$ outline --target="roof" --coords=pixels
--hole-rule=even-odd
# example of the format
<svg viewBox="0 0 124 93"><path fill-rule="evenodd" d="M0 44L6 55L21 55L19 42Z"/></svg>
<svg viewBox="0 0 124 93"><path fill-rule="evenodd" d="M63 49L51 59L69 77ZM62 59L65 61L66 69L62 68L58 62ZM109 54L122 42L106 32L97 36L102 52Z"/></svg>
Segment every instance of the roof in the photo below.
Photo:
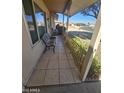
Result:
<svg viewBox="0 0 124 93"><path fill-rule="evenodd" d="M98 0L43 0L46 5L48 8L50 12L57 13L64 13L66 16L68 14L70 16L71 16L80 11L80 10L85 8L89 6ZM70 9L69 14L67 13L67 9L66 10L66 11L63 10L66 8L71 8ZM71 4L69 6L66 4ZM72 4L69 3L70 1L71 3Z"/></svg>

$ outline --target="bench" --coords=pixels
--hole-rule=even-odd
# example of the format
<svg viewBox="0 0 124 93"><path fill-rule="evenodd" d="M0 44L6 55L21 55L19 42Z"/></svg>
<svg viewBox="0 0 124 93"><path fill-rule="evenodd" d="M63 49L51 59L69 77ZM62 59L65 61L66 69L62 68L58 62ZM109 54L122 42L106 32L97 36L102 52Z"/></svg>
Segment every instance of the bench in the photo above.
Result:
<svg viewBox="0 0 124 93"><path fill-rule="evenodd" d="M46 47L45 50L50 49L52 46L53 50L54 54L55 52L55 47L56 41L55 43L56 37L51 36L51 38L48 33L45 33L42 38L43 41Z"/></svg>
<svg viewBox="0 0 124 93"><path fill-rule="evenodd" d="M44 34L48 37L46 38L48 38L55 41L56 37L55 36L51 36L47 33Z"/></svg>

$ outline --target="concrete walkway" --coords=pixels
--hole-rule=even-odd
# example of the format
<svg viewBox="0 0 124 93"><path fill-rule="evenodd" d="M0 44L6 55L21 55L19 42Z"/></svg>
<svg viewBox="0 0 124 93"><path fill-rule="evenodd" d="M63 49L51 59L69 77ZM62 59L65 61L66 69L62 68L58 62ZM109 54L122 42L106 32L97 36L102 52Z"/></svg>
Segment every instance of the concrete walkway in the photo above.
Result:
<svg viewBox="0 0 124 93"><path fill-rule="evenodd" d="M22 93L101 93L101 81L97 81L95 82L85 82L77 84L69 84L61 85L47 86L38 87L30 89L30 92L27 91Z"/></svg>
<svg viewBox="0 0 124 93"><path fill-rule="evenodd" d="M101 93L101 82L90 82L86 83L74 84L66 85L56 86L42 87L40 88L40 92L38 93Z"/></svg>
<svg viewBox="0 0 124 93"><path fill-rule="evenodd" d="M27 85L28 86L37 86L52 85L65 84L80 83L81 81L80 77L80 73L79 73L77 68L74 63L74 61L71 55L69 50L64 44L62 36L57 36L56 39L56 45L55 52L54 54L51 48L51 50L47 50L41 57L31 77Z"/></svg>

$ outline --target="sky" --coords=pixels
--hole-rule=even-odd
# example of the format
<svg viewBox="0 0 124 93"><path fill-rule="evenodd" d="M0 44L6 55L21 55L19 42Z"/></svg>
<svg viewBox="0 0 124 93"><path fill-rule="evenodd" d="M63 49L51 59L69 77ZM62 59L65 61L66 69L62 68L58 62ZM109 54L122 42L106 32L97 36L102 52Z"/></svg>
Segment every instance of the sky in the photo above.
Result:
<svg viewBox="0 0 124 93"><path fill-rule="evenodd" d="M91 23L95 24L96 20L96 19L90 16L83 16L83 14L81 14L80 12L78 13L73 16L69 18L69 23L83 23L88 24L88 22ZM44 18L41 14L41 12L37 13L35 13L35 15L37 22L43 22L44 20ZM63 15L62 14L58 14L59 16L58 21L64 22L63 21ZM31 16L27 16L27 19L28 21L32 21L32 17ZM65 24L67 20L67 16L65 16L65 22L64 20Z"/></svg>
<svg viewBox="0 0 124 93"><path fill-rule="evenodd" d="M35 13L36 21L39 22L44 22L44 19L43 15L40 14L43 12L38 12L40 13ZM27 15L26 17L27 21L32 22L32 15Z"/></svg>
<svg viewBox="0 0 124 93"><path fill-rule="evenodd" d="M78 13L73 16L69 18L69 22L72 23L83 23L87 24L88 22L91 23L95 24L96 20L96 19L90 16L83 16L83 14L81 14L80 12ZM59 14L59 16L58 20L61 21L63 20L63 15L61 14ZM65 15L65 23L67 18Z"/></svg>

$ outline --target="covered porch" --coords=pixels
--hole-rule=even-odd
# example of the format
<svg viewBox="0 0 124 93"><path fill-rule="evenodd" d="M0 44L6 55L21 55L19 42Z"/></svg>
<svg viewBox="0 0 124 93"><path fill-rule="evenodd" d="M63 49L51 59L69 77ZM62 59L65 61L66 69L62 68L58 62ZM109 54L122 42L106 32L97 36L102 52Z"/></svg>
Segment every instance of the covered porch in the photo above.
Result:
<svg viewBox="0 0 124 93"><path fill-rule="evenodd" d="M75 14L82 9L86 7L87 7L95 2L95 0L87 0L87 2L84 1L86 0L77 0L80 2L78 2L75 0L61 0L61 3L56 0L43 0L42 2L33 0L34 1L36 5L40 6L39 8L43 7L41 6L47 6L43 9L49 13L46 13L47 16L45 26L46 24L46 32L44 33L49 33L50 35L51 28L55 28L55 15L56 13L60 13L63 14L63 28L64 26L64 15L68 16L67 17L67 22L66 31L63 30L62 35L57 35L56 38L55 53L50 49L43 53L43 52L39 52L42 48L42 51L44 50L45 45L42 41L42 36L41 38L38 34L38 39L39 41L33 46L32 47L31 51L27 51L30 52L33 58L32 59L33 60L35 58L35 54L37 56L35 63L32 61L33 65L32 68L31 66L32 71L29 71L29 74L25 73L23 73L27 75L25 79L25 81L27 81L24 85L24 86L29 88L34 87L50 85L73 84L71 83L80 83L85 80L91 65L94 56L99 43L100 38L100 34L99 30L100 26L100 12L99 14L93 34L89 45L88 50L85 56L84 55L82 51L80 51L80 49L79 45L75 44L75 42L70 42L70 40L68 36L68 31L69 17L73 16ZM31 59L29 57L30 61L26 65L30 64ZM37 25L36 24L36 29L38 29ZM38 46L38 48L35 49L36 46ZM25 58L27 63L27 60L28 58ZM35 9L37 10L36 12L40 10ZM38 55L39 56L41 57L38 58ZM38 59L40 60L37 61L37 58ZM34 19L32 20L35 20L35 16Z"/></svg>
<svg viewBox="0 0 124 93"><path fill-rule="evenodd" d="M78 70L78 69L75 64L72 56L69 49L67 47L64 42L63 37L62 35L58 35L60 36L56 36L56 42L55 53L53 53L52 49L48 50L41 56L39 61L34 70L31 77L28 82L27 86L37 86L48 85L65 84L77 83L81 83L81 79L80 74Z"/></svg>

